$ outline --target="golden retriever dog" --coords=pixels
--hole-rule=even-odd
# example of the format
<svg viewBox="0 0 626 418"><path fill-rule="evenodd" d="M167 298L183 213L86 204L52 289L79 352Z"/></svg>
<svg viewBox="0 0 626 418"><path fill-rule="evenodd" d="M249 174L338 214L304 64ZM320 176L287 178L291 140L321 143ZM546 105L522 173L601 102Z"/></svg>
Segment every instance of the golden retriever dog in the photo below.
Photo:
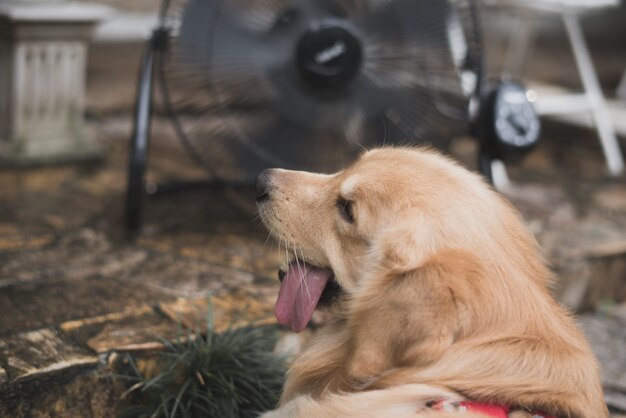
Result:
<svg viewBox="0 0 626 418"><path fill-rule="evenodd" d="M537 245L514 208L479 177L437 153L426 149L384 148L365 152L353 166L331 175L273 169L260 174L257 184L257 204L262 221L290 256L280 274L282 282L275 310L278 321L296 331L304 330L316 309L329 311L333 316L290 367L279 408L262 416L265 418L292 417L330 418L343 417L507 417L608 418L596 359L572 318L551 296L548 289L553 277L544 262Z"/></svg>

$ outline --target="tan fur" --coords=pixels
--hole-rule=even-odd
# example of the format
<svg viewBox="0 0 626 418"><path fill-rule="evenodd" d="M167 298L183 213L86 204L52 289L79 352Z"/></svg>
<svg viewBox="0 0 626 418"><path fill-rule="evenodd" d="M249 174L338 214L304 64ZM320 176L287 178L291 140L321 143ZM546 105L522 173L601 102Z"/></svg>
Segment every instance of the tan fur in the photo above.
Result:
<svg viewBox="0 0 626 418"><path fill-rule="evenodd" d="M538 410L564 418L603 418L608 416L601 389L597 362L569 314L554 301L547 290L553 278L517 212L503 198L486 186L482 179L430 150L386 148L367 152L353 166L332 176L280 170L271 172L271 200L260 207L261 217L273 234L298 255L314 265L332 268L345 293L333 309L335 317L295 362L290 370L279 410L267 415L309 417L393 416L443 417L448 415L422 409L430 387L432 401L442 389L448 397L461 396L468 399L509 405L518 410L510 416L525 417L525 410ZM339 197L352 201L356 221L353 225L340 215L336 202ZM414 412L392 413L395 404L413 401ZM419 383L421 389L413 394L402 389ZM349 411L369 411L366 415Z"/></svg>

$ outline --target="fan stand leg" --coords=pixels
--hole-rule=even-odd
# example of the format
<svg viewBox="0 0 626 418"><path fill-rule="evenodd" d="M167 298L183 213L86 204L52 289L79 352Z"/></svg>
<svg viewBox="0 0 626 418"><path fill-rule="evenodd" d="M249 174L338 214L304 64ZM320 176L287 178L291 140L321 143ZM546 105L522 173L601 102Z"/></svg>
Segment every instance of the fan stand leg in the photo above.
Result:
<svg viewBox="0 0 626 418"><path fill-rule="evenodd" d="M494 182L493 179L492 167L493 159L491 155L482 149L480 149L478 157L478 167L479 171L485 178L492 186Z"/></svg>
<svg viewBox="0 0 626 418"><path fill-rule="evenodd" d="M506 190L510 185L510 180L507 173L506 167L503 161L493 156L489 153L481 149L479 153L479 158L478 165L479 171L492 186L497 190Z"/></svg>
<svg viewBox="0 0 626 418"><path fill-rule="evenodd" d="M131 233L137 233L141 226L141 214L142 204L145 194L145 186L144 181L148 150L152 110L152 97L155 55L156 51L156 44L154 36L149 42L143 57L139 78L134 121L134 128L131 141L126 202L127 225Z"/></svg>

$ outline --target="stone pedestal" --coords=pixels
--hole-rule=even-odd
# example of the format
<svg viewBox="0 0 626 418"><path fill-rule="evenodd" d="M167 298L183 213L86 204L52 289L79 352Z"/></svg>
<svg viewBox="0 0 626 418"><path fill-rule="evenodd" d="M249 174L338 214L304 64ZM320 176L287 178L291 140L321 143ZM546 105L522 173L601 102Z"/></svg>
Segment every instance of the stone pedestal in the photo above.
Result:
<svg viewBox="0 0 626 418"><path fill-rule="evenodd" d="M98 153L97 147L84 128L83 122L86 63L88 45L94 25L110 13L110 9L102 5L56 1L38 2L30 1L8 2L0 0L0 164L24 164L61 161L96 157Z"/></svg>

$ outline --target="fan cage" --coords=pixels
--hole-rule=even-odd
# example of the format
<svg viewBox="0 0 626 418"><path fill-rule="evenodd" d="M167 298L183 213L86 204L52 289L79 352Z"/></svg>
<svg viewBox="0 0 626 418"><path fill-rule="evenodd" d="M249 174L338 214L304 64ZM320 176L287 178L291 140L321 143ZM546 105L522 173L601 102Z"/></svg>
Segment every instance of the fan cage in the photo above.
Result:
<svg viewBox="0 0 626 418"><path fill-rule="evenodd" d="M172 41L170 37L172 32L180 29L181 15L190 0L162 0L158 31L162 31L168 38L163 47L158 50L155 59L158 83L163 99L164 110L171 122L178 137L193 160L207 171L209 177L221 181L241 181L242 177L236 171L225 175L216 170L216 159L203 156L185 128L180 112L175 107L172 98L172 93L166 72L167 68L167 53ZM463 20L464 41L467 45L467 52L460 69L469 71L475 78L472 91L467 93L467 112L464 116L468 123L466 130L470 132L476 119L484 80L484 66L482 50L482 35L478 7L475 0L447 0L457 13L463 14L459 17ZM448 138L448 139L435 145L441 148L446 149L453 138ZM420 143L414 138L410 138L410 144ZM207 24L211 27L215 27L216 21L212 21ZM217 0L212 2L217 6L222 2ZM214 19L217 20L219 14L214 14ZM204 138L208 143L212 138ZM211 113L205 117L210 118Z"/></svg>

